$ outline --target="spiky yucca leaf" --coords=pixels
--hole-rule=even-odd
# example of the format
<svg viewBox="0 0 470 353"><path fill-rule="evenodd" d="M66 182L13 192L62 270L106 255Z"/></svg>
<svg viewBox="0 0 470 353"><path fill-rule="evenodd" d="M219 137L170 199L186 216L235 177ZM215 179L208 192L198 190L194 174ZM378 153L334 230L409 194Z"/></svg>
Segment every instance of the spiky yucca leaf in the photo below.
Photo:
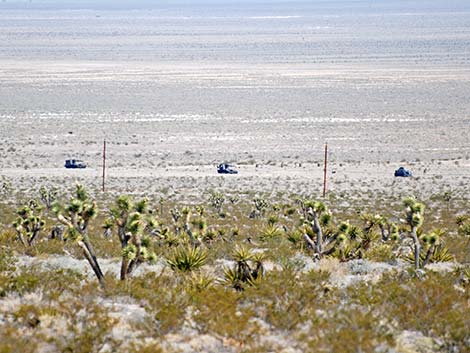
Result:
<svg viewBox="0 0 470 353"><path fill-rule="evenodd" d="M173 270L178 270L184 272L190 272L197 269L205 264L207 260L207 252L201 248L189 247L181 247L175 250L171 256L167 260L167 262Z"/></svg>
<svg viewBox="0 0 470 353"><path fill-rule="evenodd" d="M301 231L297 230L290 232L287 234L287 240L294 244L297 244L303 240L303 235Z"/></svg>
<svg viewBox="0 0 470 353"><path fill-rule="evenodd" d="M109 218L106 218L103 224L102 228L105 229L112 229L114 227L114 223L113 219Z"/></svg>
<svg viewBox="0 0 470 353"><path fill-rule="evenodd" d="M278 227L273 225L269 225L264 229L262 231L260 237L263 240L267 240L279 237L283 234L283 231Z"/></svg>
<svg viewBox="0 0 470 353"><path fill-rule="evenodd" d="M238 291L243 291L246 285L251 286L256 286L260 282L261 276L255 279L249 274L244 279L240 278L239 271L235 268L224 268L223 275L222 284L232 287Z"/></svg>
<svg viewBox="0 0 470 353"><path fill-rule="evenodd" d="M82 200L76 199L72 199L66 209L68 213L81 213L83 209L84 203L84 201Z"/></svg>
<svg viewBox="0 0 470 353"><path fill-rule="evenodd" d="M117 206L120 211L125 211L129 212L133 207L133 204L130 197L126 195L121 195L117 198L116 202Z"/></svg>
<svg viewBox="0 0 470 353"><path fill-rule="evenodd" d="M136 258L137 254L137 248L135 245L131 244L128 245L122 249L121 253L122 257L123 257L130 261Z"/></svg>
<svg viewBox="0 0 470 353"><path fill-rule="evenodd" d="M432 249L432 251L429 258L428 263L445 262L454 261L454 256L450 252L448 248L442 244L435 245ZM422 251L420 255L420 266L422 266L425 260L427 255L427 251ZM414 263L414 255L411 253L403 257L407 262Z"/></svg>
<svg viewBox="0 0 470 353"><path fill-rule="evenodd" d="M76 193L75 191L76 199L77 199L81 201L86 201L89 197L87 192L83 185L79 184L77 184L76 187Z"/></svg>
<svg viewBox="0 0 470 353"><path fill-rule="evenodd" d="M147 260L150 264L154 264L156 263L158 258L157 254L153 252L149 252L148 257L147 255Z"/></svg>
<svg viewBox="0 0 470 353"><path fill-rule="evenodd" d="M252 259L253 255L253 254L252 250L242 245L237 245L234 250L232 255L234 260L238 262L246 262Z"/></svg>
<svg viewBox="0 0 470 353"><path fill-rule="evenodd" d="M362 233L359 227L351 225L350 225L347 231L347 237L348 235L349 239L354 240L359 239L362 235Z"/></svg>
<svg viewBox="0 0 470 353"><path fill-rule="evenodd" d="M347 233L351 225L346 221L347 222L343 222L345 221L341 222L338 228L338 231L341 233Z"/></svg>
<svg viewBox="0 0 470 353"><path fill-rule="evenodd" d="M145 198L136 203L134 207L136 211L136 212L141 213L141 214L147 212L148 200L149 199Z"/></svg>
<svg viewBox="0 0 470 353"><path fill-rule="evenodd" d="M319 221L321 226L326 227L330 225L332 220L332 216L331 212L327 211L326 212L321 214Z"/></svg>
<svg viewBox="0 0 470 353"><path fill-rule="evenodd" d="M63 238L66 240L71 239L69 240L75 241L79 241L83 238L82 237L78 230L74 227L68 227L67 230L66 236Z"/></svg>
<svg viewBox="0 0 470 353"><path fill-rule="evenodd" d="M403 201L403 205L406 207L410 207L411 209L411 207L415 202L416 204L416 199L413 197L410 196L406 197Z"/></svg>
<svg viewBox="0 0 470 353"><path fill-rule="evenodd" d="M189 286L193 289L198 291L202 291L208 289L212 287L214 283L214 279L212 276L202 273L192 273L191 277L189 279Z"/></svg>

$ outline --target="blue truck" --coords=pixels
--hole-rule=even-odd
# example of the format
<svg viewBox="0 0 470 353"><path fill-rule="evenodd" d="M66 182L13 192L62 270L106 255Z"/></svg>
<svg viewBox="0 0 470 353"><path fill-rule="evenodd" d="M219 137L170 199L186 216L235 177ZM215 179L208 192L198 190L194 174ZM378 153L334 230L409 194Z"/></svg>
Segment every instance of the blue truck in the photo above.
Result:
<svg viewBox="0 0 470 353"><path fill-rule="evenodd" d="M65 168L70 169L83 169L87 167L86 163L84 161L80 160L73 159L69 159L65 161Z"/></svg>

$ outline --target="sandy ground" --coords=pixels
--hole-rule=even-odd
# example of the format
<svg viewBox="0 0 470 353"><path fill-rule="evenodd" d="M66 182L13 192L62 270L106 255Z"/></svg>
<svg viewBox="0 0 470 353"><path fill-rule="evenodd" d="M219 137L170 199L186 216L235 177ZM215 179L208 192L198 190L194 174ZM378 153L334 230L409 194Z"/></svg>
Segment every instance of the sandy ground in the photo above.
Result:
<svg viewBox="0 0 470 353"><path fill-rule="evenodd" d="M193 199L212 189L245 193L250 191L269 193L320 194L322 179L324 142L328 142L330 164L328 169L329 189L335 191L407 192L427 194L456 189L468 195L470 145L468 139L470 106L463 91L470 86L465 69L457 74L425 72L401 82L391 73L386 77L383 72L365 72L362 77L344 68L336 72L310 73L306 70L270 78L269 88L260 88L271 74L251 69L252 82L240 89L245 73L238 78L214 77L207 83L209 71L192 68L178 68L177 83L169 78L171 69L154 66L146 74L122 71L114 74L101 65L92 69L81 64L84 74L74 65L61 63L60 70L47 71L47 63L20 64L3 62L2 68L9 73L0 77L4 109L0 113L0 178L18 189L37 188L41 185L71 185L76 179L96 189L100 188L103 140L107 139L107 187L110 192L166 194L184 199ZM221 176L216 174L216 164L225 161L235 163L240 171L239 175ZM84 159L90 166L84 170L67 170L62 166L67 158ZM415 179L399 180L393 177L393 172L400 164L414 171ZM442 96L450 85L456 88L456 105L447 106L448 96ZM329 91L331 95L322 100L314 99L316 91ZM31 97L31 109L26 109L26 97ZM425 95L424 103L410 103ZM373 96L361 102L359 97L366 94ZM187 93L189 98L182 100L177 97ZM349 94L342 91L355 87ZM292 87L287 87L285 81L291 81ZM390 95L390 109L386 101ZM153 110L155 104L163 108Z"/></svg>

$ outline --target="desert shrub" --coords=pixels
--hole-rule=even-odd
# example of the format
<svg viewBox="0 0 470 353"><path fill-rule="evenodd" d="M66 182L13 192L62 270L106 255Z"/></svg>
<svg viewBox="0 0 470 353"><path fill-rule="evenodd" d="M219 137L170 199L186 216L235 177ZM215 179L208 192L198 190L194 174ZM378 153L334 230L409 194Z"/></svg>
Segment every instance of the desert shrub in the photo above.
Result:
<svg viewBox="0 0 470 353"><path fill-rule="evenodd" d="M67 305L67 328L71 335L56 337L53 340L59 351L64 352L82 353L89 352L99 352L106 346L111 349L115 350L118 346L118 342L114 341L111 331L118 321L118 319L112 317L106 309L99 305L75 300L72 305Z"/></svg>
<svg viewBox="0 0 470 353"><path fill-rule="evenodd" d="M291 269L285 269L282 271L272 271L267 273L265 280L259 283L256 288L247 288L246 296L256 310L257 314L269 324L278 329L292 331L310 319L317 309L322 309L326 300L327 293L326 289L329 276L328 272L316 271L311 271L307 273L299 273Z"/></svg>
<svg viewBox="0 0 470 353"><path fill-rule="evenodd" d="M33 329L39 326L41 322L40 317L44 315L55 316L58 312L55 308L49 305L43 304L45 305L21 304L15 310L12 314L14 320L17 325L25 327L33 328Z"/></svg>
<svg viewBox="0 0 470 353"><path fill-rule="evenodd" d="M24 334L24 330L22 328L18 328L11 325L2 324L2 328L0 331L0 352L5 353L14 353L18 352L27 353L32 353L37 352L38 342L43 338L39 336L32 339Z"/></svg>
<svg viewBox="0 0 470 353"><path fill-rule="evenodd" d="M84 277L79 272L68 269L44 269L37 265L30 267L22 267L16 268L14 272L9 270L2 271L0 275L0 293L3 297L8 293L15 293L22 296L30 292L40 291L51 300L56 299L64 292L79 287Z"/></svg>
<svg viewBox="0 0 470 353"><path fill-rule="evenodd" d="M377 244L369 249L365 254L364 258L370 260L370 261L385 262L392 262L396 260L396 254L395 256L393 245L389 243L385 244Z"/></svg>
<svg viewBox="0 0 470 353"><path fill-rule="evenodd" d="M192 317L200 332L212 334L218 336L234 339L242 345L248 343L253 337L253 332L257 330L257 326L250 321L254 316L254 312L249 306L243 305L243 297L237 292L229 290L221 286L216 286L207 290L200 292L193 297L193 313Z"/></svg>
<svg viewBox="0 0 470 353"><path fill-rule="evenodd" d="M131 342L131 343L127 348L126 346L126 351L129 353L163 353L165 352L161 346L158 342L147 342L143 341L145 342Z"/></svg>
<svg viewBox="0 0 470 353"><path fill-rule="evenodd" d="M393 346L394 341L393 336L387 323L371 309L355 308L348 307L328 312L325 316L317 317L314 321L311 333L306 340L311 351L319 352L342 352L349 353L362 352L366 353L371 352L377 352L377 347L384 346Z"/></svg>
<svg viewBox="0 0 470 353"><path fill-rule="evenodd" d="M168 333L178 330L185 321L187 308L190 304L190 297L186 295L184 279L181 282L181 277L175 277L163 273L157 274L152 272L142 276L136 277L129 280L127 284L123 284L119 285L118 290L114 295L127 293L134 299L140 303L146 309L148 316L139 328L143 330L148 335L152 337L159 337Z"/></svg>
<svg viewBox="0 0 470 353"><path fill-rule="evenodd" d="M374 309L376 313L384 317L394 318L402 330L420 331L427 336L439 338L444 342L447 351L456 348L460 351L466 351L470 349L470 317L468 313L470 309L470 295L468 291L463 292L454 287L458 280L455 276L429 272L424 279L412 276L408 277L404 275L390 274L385 275L377 284L371 287L365 284L350 288L348 292L352 302L356 301L367 308Z"/></svg>

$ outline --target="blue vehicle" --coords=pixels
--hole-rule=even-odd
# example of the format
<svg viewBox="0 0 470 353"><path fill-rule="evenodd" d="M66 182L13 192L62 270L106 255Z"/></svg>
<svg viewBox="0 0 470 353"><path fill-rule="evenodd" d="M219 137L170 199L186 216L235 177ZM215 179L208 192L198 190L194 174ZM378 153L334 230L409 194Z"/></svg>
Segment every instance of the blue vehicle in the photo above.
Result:
<svg viewBox="0 0 470 353"><path fill-rule="evenodd" d="M87 167L85 162L81 160L70 159L65 161L65 168L70 169L83 169Z"/></svg>
<svg viewBox="0 0 470 353"><path fill-rule="evenodd" d="M221 163L223 164L219 164L217 168L217 172L220 174L238 174L238 171L233 167L235 166L225 163Z"/></svg>
<svg viewBox="0 0 470 353"><path fill-rule="evenodd" d="M394 176L397 177L412 177L412 172L409 170L408 170L403 167L399 167L399 169L395 170Z"/></svg>

